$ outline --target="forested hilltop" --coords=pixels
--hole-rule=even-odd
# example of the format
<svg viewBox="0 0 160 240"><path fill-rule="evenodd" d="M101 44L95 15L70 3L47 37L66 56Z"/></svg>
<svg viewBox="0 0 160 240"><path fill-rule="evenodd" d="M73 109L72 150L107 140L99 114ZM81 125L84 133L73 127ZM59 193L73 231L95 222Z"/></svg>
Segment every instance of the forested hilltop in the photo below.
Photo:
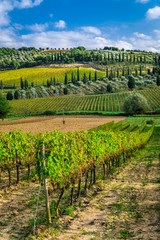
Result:
<svg viewBox="0 0 160 240"><path fill-rule="evenodd" d="M41 48L37 49L33 47L22 47L18 49L11 48L0 48L0 70L7 70L32 67L41 65L63 63L67 64L70 63L77 63L75 62L84 63L88 63L90 62L102 65L127 65L147 64L151 65L156 66L160 63L160 53L155 53L137 50L129 50L119 49L115 47L104 47L103 49L87 50L81 46L76 48L70 49L69 48L65 49L64 48L60 49L51 49L47 48L45 49Z"/></svg>

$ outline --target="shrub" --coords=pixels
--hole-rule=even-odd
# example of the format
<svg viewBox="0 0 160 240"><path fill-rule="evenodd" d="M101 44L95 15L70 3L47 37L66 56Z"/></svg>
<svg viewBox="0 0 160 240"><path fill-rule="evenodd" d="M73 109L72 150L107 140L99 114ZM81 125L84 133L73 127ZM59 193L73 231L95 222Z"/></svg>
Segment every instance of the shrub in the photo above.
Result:
<svg viewBox="0 0 160 240"><path fill-rule="evenodd" d="M128 97L126 99L124 103L123 108L125 112L127 115L131 115L145 113L147 111L151 110L151 109L145 97L140 94L136 93L135 95L131 95Z"/></svg>
<svg viewBox="0 0 160 240"><path fill-rule="evenodd" d="M13 93L12 92L8 92L6 96L6 99L9 100L13 100Z"/></svg>

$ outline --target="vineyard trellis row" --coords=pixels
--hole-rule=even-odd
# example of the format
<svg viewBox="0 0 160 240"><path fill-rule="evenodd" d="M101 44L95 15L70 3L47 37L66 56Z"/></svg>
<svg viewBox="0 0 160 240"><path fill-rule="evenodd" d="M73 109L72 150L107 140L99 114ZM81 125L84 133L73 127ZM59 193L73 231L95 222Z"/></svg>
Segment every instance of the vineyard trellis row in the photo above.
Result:
<svg viewBox="0 0 160 240"><path fill-rule="evenodd" d="M60 190L60 196L57 203L56 213L59 215L58 209L62 197L65 191L70 186L74 187L78 183L78 198L80 194L82 176L85 176L85 182L84 191L87 191L88 177L90 171L93 177L91 181L94 184L96 180L96 169L98 166L102 166L104 174L108 173L112 168L120 166L121 162L126 160L135 150L143 147L151 137L154 129L154 124L149 131L144 133L142 132L147 123L145 121L137 131L133 132L121 131L130 126L130 123L125 123L123 126L121 121L115 124L111 122L90 131L85 131L70 133L61 133L56 130L51 133L37 134L35 135L31 134L26 134L21 131L17 131L10 133L1 133L0 138L0 168L4 171L8 171L9 179L9 186L11 183L11 171L16 167L17 175L17 184L19 181L19 170L20 166L27 167L28 169L28 180L30 175L30 165L37 165L37 172L40 174L42 168L44 173L50 181L53 190ZM46 165L44 169L42 156L41 154L43 146L45 149L45 155ZM73 205L73 195L71 198Z"/></svg>
<svg viewBox="0 0 160 240"><path fill-rule="evenodd" d="M14 100L10 102L10 106L12 107L12 111L11 113L15 115L24 114L40 114L48 110L59 112L63 111L64 108L66 112L67 111L91 111L89 110L96 111L107 111L122 112L123 110L123 103L126 97L130 95L130 94L141 93L147 99L153 110L160 107L160 87L156 87L156 88L134 91L122 93L102 95L75 96L57 97L52 97L46 98L36 99Z"/></svg>

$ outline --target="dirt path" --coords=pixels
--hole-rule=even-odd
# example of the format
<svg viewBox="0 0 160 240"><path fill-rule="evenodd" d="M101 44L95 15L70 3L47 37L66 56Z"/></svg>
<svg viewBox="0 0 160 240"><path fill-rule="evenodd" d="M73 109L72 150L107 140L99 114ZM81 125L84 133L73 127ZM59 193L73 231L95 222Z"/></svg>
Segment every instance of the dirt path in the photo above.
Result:
<svg viewBox="0 0 160 240"><path fill-rule="evenodd" d="M32 117L24 119L14 120L12 121L0 122L0 131L3 132L14 131L15 129L20 130L21 130L28 133L29 132L35 133L42 132L46 132L46 131L50 132L56 129L62 132L71 132L84 130L88 130L111 121L113 121L117 122L122 120L126 118L126 117L117 116L113 117L107 116L102 117L102 116L64 116L65 124L63 124L63 116L43 116L41 117Z"/></svg>
<svg viewBox="0 0 160 240"><path fill-rule="evenodd" d="M98 192L98 195L86 205L85 210L80 210L77 213L78 218L70 220L70 228L62 232L60 236L55 238L57 240L72 240L70 239L83 240L118 239L135 239L156 240L160 239L160 164L159 160L160 146L160 139L155 141L152 141L136 158L132 158L132 162L127 166L116 176L112 180L108 180L108 184L103 184L102 188L104 188L102 192Z"/></svg>

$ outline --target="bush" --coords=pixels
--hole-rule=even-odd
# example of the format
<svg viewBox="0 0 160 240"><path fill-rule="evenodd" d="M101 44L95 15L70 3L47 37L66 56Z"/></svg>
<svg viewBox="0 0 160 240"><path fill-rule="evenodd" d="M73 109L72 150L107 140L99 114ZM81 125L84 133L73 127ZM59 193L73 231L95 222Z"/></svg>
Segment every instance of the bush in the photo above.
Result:
<svg viewBox="0 0 160 240"><path fill-rule="evenodd" d="M126 99L124 103L123 108L126 114L128 115L141 114L146 112L147 111L151 110L151 109L145 97L140 94L136 93L135 95L131 95L128 97Z"/></svg>
<svg viewBox="0 0 160 240"><path fill-rule="evenodd" d="M155 113L158 114L160 114L160 108L158 109L156 109Z"/></svg>
<svg viewBox="0 0 160 240"><path fill-rule="evenodd" d="M12 92L8 92L6 96L6 99L9 100L13 100L13 93Z"/></svg>
<svg viewBox="0 0 160 240"><path fill-rule="evenodd" d="M0 118L3 120L6 116L7 118L7 116L10 111L10 107L8 102L6 98L1 94L0 95Z"/></svg>

